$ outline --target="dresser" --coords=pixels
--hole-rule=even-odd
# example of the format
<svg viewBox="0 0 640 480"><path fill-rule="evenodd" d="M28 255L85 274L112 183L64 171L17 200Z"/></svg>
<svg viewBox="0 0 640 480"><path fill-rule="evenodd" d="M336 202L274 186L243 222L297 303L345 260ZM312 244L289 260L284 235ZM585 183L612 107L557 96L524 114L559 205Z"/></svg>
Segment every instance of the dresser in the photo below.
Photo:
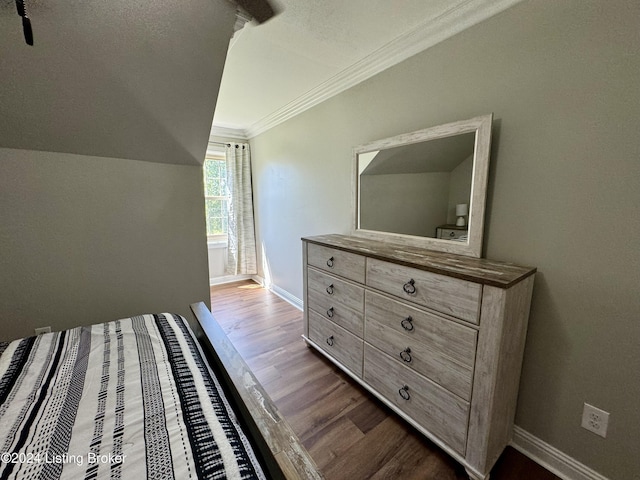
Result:
<svg viewBox="0 0 640 480"><path fill-rule="evenodd" d="M461 236L468 235L468 226L459 226L448 224L443 225L439 225L436 229L436 238L441 239L458 240Z"/></svg>
<svg viewBox="0 0 640 480"><path fill-rule="evenodd" d="M449 254L347 235L325 235L303 238L304 292L304 340L327 357L352 378L464 466L472 480L485 479L511 438L535 269L506 263Z"/></svg>

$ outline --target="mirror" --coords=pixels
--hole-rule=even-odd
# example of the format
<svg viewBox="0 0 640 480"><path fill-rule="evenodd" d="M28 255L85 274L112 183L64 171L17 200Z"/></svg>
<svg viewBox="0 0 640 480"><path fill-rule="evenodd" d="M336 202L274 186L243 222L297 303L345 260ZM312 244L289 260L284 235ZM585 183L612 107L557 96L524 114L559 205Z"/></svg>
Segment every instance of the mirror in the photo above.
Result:
<svg viewBox="0 0 640 480"><path fill-rule="evenodd" d="M447 252L476 257L481 256L492 119L492 114L468 120L442 125L354 147L354 234Z"/></svg>

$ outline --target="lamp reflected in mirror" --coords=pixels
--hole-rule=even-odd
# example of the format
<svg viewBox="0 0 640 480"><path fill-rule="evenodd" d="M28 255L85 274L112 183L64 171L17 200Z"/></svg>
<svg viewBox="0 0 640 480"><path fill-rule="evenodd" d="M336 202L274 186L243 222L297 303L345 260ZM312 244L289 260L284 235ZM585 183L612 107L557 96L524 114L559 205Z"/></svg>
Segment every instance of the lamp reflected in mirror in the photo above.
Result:
<svg viewBox="0 0 640 480"><path fill-rule="evenodd" d="M466 226L466 218L465 218L468 214L468 204L457 204L456 207L456 217L457 215L456 226L457 226L461 227Z"/></svg>

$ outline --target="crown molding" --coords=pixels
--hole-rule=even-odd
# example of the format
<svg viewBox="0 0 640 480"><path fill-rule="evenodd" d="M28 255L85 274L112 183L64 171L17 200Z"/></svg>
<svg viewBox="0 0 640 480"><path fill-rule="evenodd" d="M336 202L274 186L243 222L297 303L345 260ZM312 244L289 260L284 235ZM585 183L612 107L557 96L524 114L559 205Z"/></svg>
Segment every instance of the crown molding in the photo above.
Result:
<svg viewBox="0 0 640 480"><path fill-rule="evenodd" d="M209 141L217 141L216 137L221 137L242 140L246 141L249 137L247 135L247 131L245 130L227 127L217 125L213 125L210 132Z"/></svg>
<svg viewBox="0 0 640 480"><path fill-rule="evenodd" d="M250 22L252 20L252 16L244 10L239 6L237 6L236 11L236 19L234 25L234 33L240 30L244 27L246 23Z"/></svg>
<svg viewBox="0 0 640 480"><path fill-rule="evenodd" d="M244 131L246 138L251 138L264 132L326 100L360 83L418 53L427 49L480 22L497 14L518 3L523 0L460 0L441 15L427 20L414 29L403 34L318 86L253 124Z"/></svg>

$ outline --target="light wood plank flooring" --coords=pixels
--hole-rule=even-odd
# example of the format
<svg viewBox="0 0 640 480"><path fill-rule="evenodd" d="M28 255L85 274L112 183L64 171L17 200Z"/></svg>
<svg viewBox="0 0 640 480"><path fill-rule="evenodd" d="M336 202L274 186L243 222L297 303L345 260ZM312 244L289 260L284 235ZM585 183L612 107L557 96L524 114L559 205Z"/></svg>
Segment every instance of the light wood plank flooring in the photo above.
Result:
<svg viewBox="0 0 640 480"><path fill-rule="evenodd" d="M467 480L464 469L436 446L398 418L388 409L322 356L306 346L302 339L302 312L267 290L250 281L211 287L212 313L301 440L328 480L391 479L412 479ZM558 478L509 446L492 471L491 480L558 480Z"/></svg>

